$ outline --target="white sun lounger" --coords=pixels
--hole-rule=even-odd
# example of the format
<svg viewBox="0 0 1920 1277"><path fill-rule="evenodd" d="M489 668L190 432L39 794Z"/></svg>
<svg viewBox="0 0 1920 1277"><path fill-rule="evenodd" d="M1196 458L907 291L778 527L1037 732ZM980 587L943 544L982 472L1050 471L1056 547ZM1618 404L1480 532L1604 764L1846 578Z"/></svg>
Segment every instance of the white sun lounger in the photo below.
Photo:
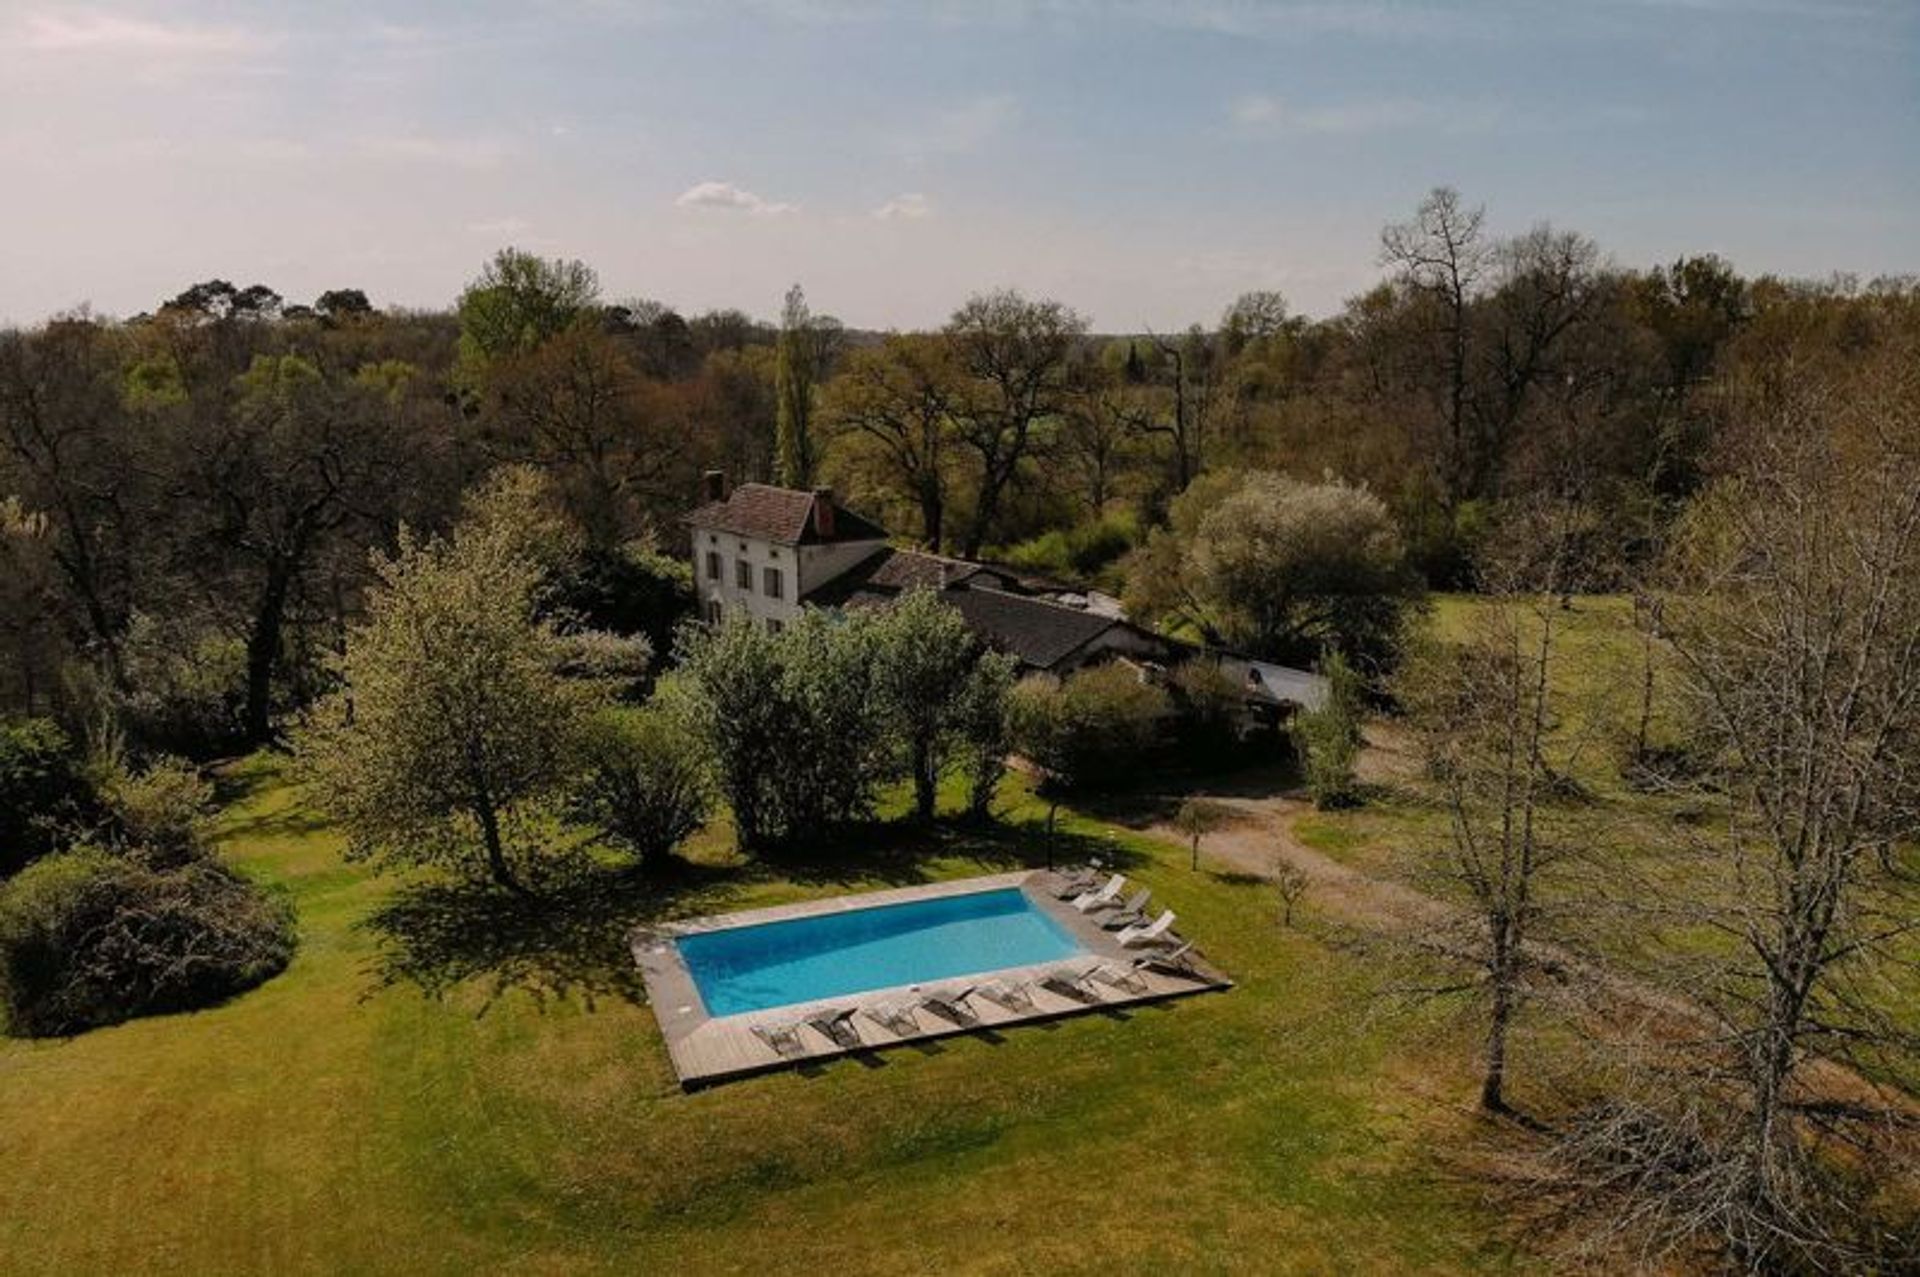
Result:
<svg viewBox="0 0 1920 1277"><path fill-rule="evenodd" d="M915 1013L916 1005L913 1001L880 1001L863 1008L865 1014L877 1024L898 1036L907 1036L919 1033L921 1029Z"/></svg>
<svg viewBox="0 0 1920 1277"><path fill-rule="evenodd" d="M1034 1009L1032 998L1025 985L1011 983L998 979L990 979L978 985L975 992L1009 1011L1018 1012L1030 1011Z"/></svg>
<svg viewBox="0 0 1920 1277"><path fill-rule="evenodd" d="M1165 943L1164 939L1176 918L1172 910L1165 910L1150 924L1129 927L1118 934L1117 939L1122 946L1130 947Z"/></svg>
<svg viewBox="0 0 1920 1277"><path fill-rule="evenodd" d="M974 986L969 985L955 989L940 989L924 991L919 997L919 1005L939 1015L957 1025L970 1026L979 1020L977 1015L965 1002L976 991Z"/></svg>
<svg viewBox="0 0 1920 1277"><path fill-rule="evenodd" d="M1097 891L1086 892L1073 900L1072 905L1075 909L1083 913L1088 913L1099 909L1111 907L1118 903L1120 895L1126 884L1125 875L1113 874L1105 885Z"/></svg>
<svg viewBox="0 0 1920 1277"><path fill-rule="evenodd" d="M798 1035L803 1022L795 1021L750 1025L751 1032L781 1058L796 1058L810 1054Z"/></svg>
<svg viewBox="0 0 1920 1277"><path fill-rule="evenodd" d="M1104 1001L1091 982L1097 972L1107 964L1099 962L1066 965L1050 969L1039 978L1039 984L1081 1002L1092 1004Z"/></svg>
<svg viewBox="0 0 1920 1277"><path fill-rule="evenodd" d="M1185 941L1173 949L1146 954L1134 959L1132 965L1135 970L1153 968L1187 977L1199 976L1194 964L1197 951L1192 941Z"/></svg>
<svg viewBox="0 0 1920 1277"><path fill-rule="evenodd" d="M1141 994L1148 991L1148 986L1139 973L1140 961L1124 967L1103 963L1097 964L1086 973L1086 979L1089 983L1096 982L1134 994Z"/></svg>

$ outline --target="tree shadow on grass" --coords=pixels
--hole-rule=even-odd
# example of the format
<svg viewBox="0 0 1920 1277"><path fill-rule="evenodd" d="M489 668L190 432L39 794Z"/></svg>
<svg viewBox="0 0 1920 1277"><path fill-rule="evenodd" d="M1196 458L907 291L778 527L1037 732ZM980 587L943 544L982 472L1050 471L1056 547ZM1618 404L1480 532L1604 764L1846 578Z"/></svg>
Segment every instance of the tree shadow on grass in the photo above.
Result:
<svg viewBox="0 0 1920 1277"><path fill-rule="evenodd" d="M1140 857L1112 840L1057 830L1050 838L1043 822L900 821L847 827L829 837L740 865L712 866L674 859L650 873L604 866L580 856L553 866L537 891L522 896L483 882L434 880L404 885L361 925L376 938L375 989L409 985L436 999L469 984L484 991L482 1013L510 989L524 991L540 1001L576 995L591 1009L599 998L644 1001L644 982L629 949L629 933L640 924L725 911L744 888L756 882L780 881L812 886L911 885L935 880L934 862L971 859L992 872L1099 861L1108 868L1127 869Z"/></svg>
<svg viewBox="0 0 1920 1277"><path fill-rule="evenodd" d="M541 1003L575 994L591 1011L602 997L642 1002L644 985L627 943L634 925L663 918L719 910L742 883L743 870L673 862L654 873L608 868L582 858L555 868L536 894L518 895L483 882L429 881L405 887L361 924L377 938L376 989L410 984L435 999L469 983L485 990L481 1014L509 990L522 990Z"/></svg>
<svg viewBox="0 0 1920 1277"><path fill-rule="evenodd" d="M1049 834L1044 821L1008 822L953 819L927 823L905 818L882 824L855 826L807 845L782 850L761 865L769 874L812 886L880 882L892 886L918 885L937 879L931 864L944 860L973 860L994 873L1076 865L1098 860L1102 865L1122 870L1137 863L1141 857L1114 840L1058 829Z"/></svg>
<svg viewBox="0 0 1920 1277"><path fill-rule="evenodd" d="M331 822L320 813L302 805L290 805L282 809L255 813L236 818L229 817L221 827L222 836L230 840L287 837L298 838L330 828Z"/></svg>

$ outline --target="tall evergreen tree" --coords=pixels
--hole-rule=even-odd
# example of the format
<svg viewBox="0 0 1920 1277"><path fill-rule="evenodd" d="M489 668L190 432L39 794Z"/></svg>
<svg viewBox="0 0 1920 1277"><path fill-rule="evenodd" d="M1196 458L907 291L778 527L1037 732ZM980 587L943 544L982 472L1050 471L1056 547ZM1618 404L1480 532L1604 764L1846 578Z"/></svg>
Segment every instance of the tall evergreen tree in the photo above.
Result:
<svg viewBox="0 0 1920 1277"><path fill-rule="evenodd" d="M814 387L818 371L812 318L801 287L797 283L786 292L777 351L776 380L777 416L777 481L786 487L803 488L811 485L815 460L810 432Z"/></svg>

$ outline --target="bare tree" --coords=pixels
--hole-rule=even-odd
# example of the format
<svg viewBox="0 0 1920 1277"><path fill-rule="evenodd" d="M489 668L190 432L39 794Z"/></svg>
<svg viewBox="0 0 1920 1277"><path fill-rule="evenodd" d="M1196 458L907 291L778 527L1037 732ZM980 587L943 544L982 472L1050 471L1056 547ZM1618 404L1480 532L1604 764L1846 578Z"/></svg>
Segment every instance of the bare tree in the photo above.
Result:
<svg viewBox="0 0 1920 1277"><path fill-rule="evenodd" d="M1196 324L1177 340L1149 334L1166 368L1162 404L1134 411L1134 427L1140 434L1165 438L1173 452L1175 493L1183 491L1204 465L1207 432L1221 388L1216 366L1219 362L1205 333Z"/></svg>
<svg viewBox="0 0 1920 1277"><path fill-rule="evenodd" d="M1457 190L1438 186L1424 200L1411 221L1388 226L1382 233L1381 263L1395 270L1402 285L1434 303L1437 335L1442 339L1445 377L1442 405L1444 439L1443 480L1450 498L1464 495L1470 468L1469 395L1472 372L1469 309L1490 266L1490 249L1483 234L1484 208L1464 208Z"/></svg>
<svg viewBox="0 0 1920 1277"><path fill-rule="evenodd" d="M119 639L126 620L129 565L122 535L126 498L133 483L112 368L119 354L108 326L82 317L54 321L37 339L14 331L0 335L0 482L11 484L31 513L43 512L51 522L47 544L76 602L85 638L97 647L112 678L120 681Z"/></svg>
<svg viewBox="0 0 1920 1277"><path fill-rule="evenodd" d="M1740 439L1734 472L1692 510L1660 612L1700 779L1674 777L1702 818L1680 826L1686 896L1670 903L1681 921L1723 942L1666 956L1663 967L1700 1011L1683 1035L1667 1028L1643 1071L1575 1129L1560 1155L1576 1184L1599 1195L1607 1220L1634 1220L1647 1244L1666 1251L1705 1240L1750 1271L1896 1270L1920 1258L1862 1217L1876 1179L1889 1174L1904 1142L1884 1138L1913 1122L1912 1102L1865 1079L1901 1075L1920 1040L1901 1022L1898 986L1888 982L1920 920L1909 851L1920 822L1920 383L1911 348L1893 353L1863 386L1807 386Z"/></svg>
<svg viewBox="0 0 1920 1277"><path fill-rule="evenodd" d="M1133 451L1139 432L1139 389L1105 365L1089 361L1075 365L1070 376L1070 397L1054 447L1079 481L1081 494L1094 518L1102 517L1114 495L1116 482Z"/></svg>
<svg viewBox="0 0 1920 1277"><path fill-rule="evenodd" d="M1063 405L1067 358L1087 327L1085 319L1057 301L1029 301L1016 292L1004 291L973 297L956 312L945 329L967 383L950 405L960 445L973 453L977 466L978 497L962 535L962 555L976 558L992 529L1005 492L1029 454L1036 425L1059 412Z"/></svg>
<svg viewBox="0 0 1920 1277"><path fill-rule="evenodd" d="M1311 879L1299 866L1283 861L1278 867L1275 874L1275 882L1282 906L1282 925L1289 928L1293 926L1297 906L1303 900L1311 886Z"/></svg>
<svg viewBox="0 0 1920 1277"><path fill-rule="evenodd" d="M1586 720L1569 712L1558 687L1565 651L1558 598L1575 563L1567 548L1578 513L1556 505L1538 508L1511 536L1511 549L1483 569L1493 598L1475 610L1464 642L1422 649L1401 676L1399 689L1447 817L1447 836L1423 862L1423 874L1452 909L1432 915L1428 929L1412 938L1418 948L1463 972L1461 978L1422 989L1423 993L1468 995L1485 1009L1485 1053L1480 1102L1489 1112L1509 1113L1509 1053L1516 1021L1551 973L1564 972L1567 948L1574 942L1583 867L1595 840L1595 830L1573 828L1564 792L1589 740Z"/></svg>

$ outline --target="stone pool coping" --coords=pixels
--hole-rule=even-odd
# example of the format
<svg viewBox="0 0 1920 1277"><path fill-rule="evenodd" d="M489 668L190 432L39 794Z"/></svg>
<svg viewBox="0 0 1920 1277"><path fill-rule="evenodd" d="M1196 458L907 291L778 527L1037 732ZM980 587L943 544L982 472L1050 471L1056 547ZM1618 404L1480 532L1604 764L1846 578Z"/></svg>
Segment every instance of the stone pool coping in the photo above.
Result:
<svg viewBox="0 0 1920 1277"><path fill-rule="evenodd" d="M1138 993L1098 983L1096 1001L1086 1001L1030 982L1073 959L986 971L930 982L929 988L953 987L998 978L1010 984L1027 984L1033 1008L1013 1010L979 997L967 1000L977 1019L961 1025L924 1010L916 1014L920 1032L897 1034L858 1012L850 1023L861 1046L841 1046L809 1026L799 1031L809 1051L803 1056L781 1056L753 1033L753 1025L787 1024L828 1008L858 1008L912 997L922 986L897 986L716 1018L709 1014L673 940L685 935L1015 887L1071 935L1089 956L1125 965L1148 950L1122 947L1094 916L1082 914L1047 889L1061 880L1050 870L1029 870L862 893L636 927L628 938L680 1084L686 1091L720 1082L928 1040L1118 1009L1231 987L1231 981L1201 958L1188 975L1146 968L1139 973L1143 987Z"/></svg>

